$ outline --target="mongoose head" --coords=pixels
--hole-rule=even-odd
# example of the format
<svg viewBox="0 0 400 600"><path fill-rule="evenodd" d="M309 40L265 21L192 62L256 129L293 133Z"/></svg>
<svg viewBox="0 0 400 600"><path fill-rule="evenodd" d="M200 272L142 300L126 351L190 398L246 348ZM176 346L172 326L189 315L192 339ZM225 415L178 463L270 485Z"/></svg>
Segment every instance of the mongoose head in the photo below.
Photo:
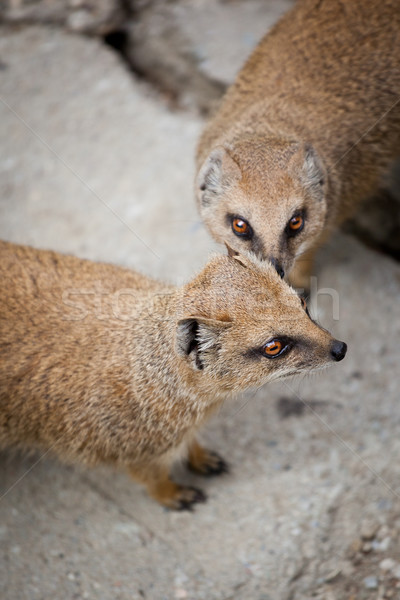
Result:
<svg viewBox="0 0 400 600"><path fill-rule="evenodd" d="M336 361L342 360L346 353L346 344L335 339L324 329L311 319L304 301L286 282L281 279L272 265L266 261L261 261L252 253L239 253L229 248L229 255L215 257L194 280L183 288L179 311L177 330L177 352L190 368L213 385L216 392L235 392L262 385L268 381L323 368Z"/></svg>
<svg viewBox="0 0 400 600"><path fill-rule="evenodd" d="M281 275L292 267L294 259L315 243L324 228L327 208L326 199L327 179L324 166L311 146L294 142L251 136L226 145L214 148L201 166L196 181L196 191L200 213L208 229L217 241L227 241L237 250L251 250L262 259L271 261Z"/></svg>

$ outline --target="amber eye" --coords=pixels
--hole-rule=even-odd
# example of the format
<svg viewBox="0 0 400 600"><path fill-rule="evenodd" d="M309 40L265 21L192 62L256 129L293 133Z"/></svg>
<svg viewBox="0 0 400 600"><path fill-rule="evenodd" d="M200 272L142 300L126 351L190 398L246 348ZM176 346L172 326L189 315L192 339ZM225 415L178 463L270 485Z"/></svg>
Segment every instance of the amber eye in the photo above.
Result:
<svg viewBox="0 0 400 600"><path fill-rule="evenodd" d="M278 338L275 338L269 341L263 346L256 351L259 352L265 357L271 359L276 358L285 354L295 345L295 341L288 337L282 336Z"/></svg>
<svg viewBox="0 0 400 600"><path fill-rule="evenodd" d="M279 355L282 351L284 347L281 341L276 339L269 342L263 347L263 351L266 356L271 357L275 357Z"/></svg>
<svg viewBox="0 0 400 600"><path fill-rule="evenodd" d="M239 218L234 218L232 222L232 228L234 232L240 235L248 233L249 227L247 222Z"/></svg>
<svg viewBox="0 0 400 600"><path fill-rule="evenodd" d="M296 232L300 231L303 227L304 223L304 219L301 215L297 215L292 217L289 222L289 229L294 232Z"/></svg>
<svg viewBox="0 0 400 600"><path fill-rule="evenodd" d="M236 236L241 238L244 240L249 240L253 238L253 231L251 225L244 218L239 215L228 214L226 215L227 223L230 225L233 232Z"/></svg>

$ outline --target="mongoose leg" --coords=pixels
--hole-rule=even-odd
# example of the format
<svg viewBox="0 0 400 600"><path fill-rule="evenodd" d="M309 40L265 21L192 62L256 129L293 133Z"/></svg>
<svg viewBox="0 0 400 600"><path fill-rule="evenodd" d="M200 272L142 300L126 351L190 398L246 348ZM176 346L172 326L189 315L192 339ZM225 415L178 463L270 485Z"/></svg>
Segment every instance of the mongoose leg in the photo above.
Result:
<svg viewBox="0 0 400 600"><path fill-rule="evenodd" d="M203 448L195 439L189 448L188 466L193 471L198 474L206 476L210 476L222 474L228 472L229 470L227 463L216 453Z"/></svg>
<svg viewBox="0 0 400 600"><path fill-rule="evenodd" d="M187 487L179 485L172 481L169 476L169 468L164 465L149 465L148 471L131 469L129 471L133 479L145 485L150 496L166 507L177 510L192 510L193 504L206 501L206 496L202 491L196 488L187 486Z"/></svg>

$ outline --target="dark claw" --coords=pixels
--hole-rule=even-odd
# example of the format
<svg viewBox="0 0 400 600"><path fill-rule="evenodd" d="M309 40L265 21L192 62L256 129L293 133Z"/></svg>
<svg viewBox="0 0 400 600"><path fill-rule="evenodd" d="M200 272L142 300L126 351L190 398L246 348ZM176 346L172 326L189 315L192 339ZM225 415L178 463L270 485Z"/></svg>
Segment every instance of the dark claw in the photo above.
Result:
<svg viewBox="0 0 400 600"><path fill-rule="evenodd" d="M216 453L208 450L209 459L214 459L207 463L203 463L198 469L192 466L188 462L188 467L190 470L198 475L210 477L226 473L229 473L229 467L227 463Z"/></svg>
<svg viewBox="0 0 400 600"><path fill-rule="evenodd" d="M203 491L197 488L191 487L187 487L189 488L185 488L185 491L191 491L192 495L190 499L186 498L187 499L181 499L179 503L179 510L187 510L192 511L194 503L202 503L206 502L207 498Z"/></svg>
<svg viewBox="0 0 400 600"><path fill-rule="evenodd" d="M191 502L185 500L181 500L179 503L178 510L182 510L181 511L185 510L189 511L193 511L193 506Z"/></svg>
<svg viewBox="0 0 400 600"><path fill-rule="evenodd" d="M212 464L206 465L204 475L208 476L221 475L219 474L229 473L229 466L218 454L214 452L210 452L211 456L212 456L216 459L216 463Z"/></svg>
<svg viewBox="0 0 400 600"><path fill-rule="evenodd" d="M194 492L195 495L194 496L193 502L199 503L203 503L206 502L207 498L206 494L200 489L192 487L193 488L189 488Z"/></svg>

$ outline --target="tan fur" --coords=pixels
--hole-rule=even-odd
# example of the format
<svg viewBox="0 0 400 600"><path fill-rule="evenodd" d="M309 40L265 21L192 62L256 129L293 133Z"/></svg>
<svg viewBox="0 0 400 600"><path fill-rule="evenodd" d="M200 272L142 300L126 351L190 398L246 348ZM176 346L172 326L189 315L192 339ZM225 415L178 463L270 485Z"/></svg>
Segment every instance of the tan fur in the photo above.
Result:
<svg viewBox="0 0 400 600"><path fill-rule="evenodd" d="M393 160L400 155L400 13L398 0L300 0L258 45L224 98L216 114L206 127L198 145L196 191L200 212L212 235L219 241L227 240L238 249L252 249L263 258L273 258L288 272L295 258L309 248L308 261L312 262L312 252L321 237L352 214L360 201L373 194L381 184ZM239 215L250 223L256 235L253 240L245 241L235 236L228 215ZM289 220L298 208L306 211L304 231L289 239L284 233ZM304 274L300 279L306 284Z"/></svg>
<svg viewBox="0 0 400 600"><path fill-rule="evenodd" d="M209 416L224 398L279 377L323 367L331 362L332 337L308 318L296 293L280 279L271 265L246 254L214 257L191 282L181 288L160 283L126 269L8 243L0 241L0 446L51 451L64 460L91 465L101 462L127 469L133 477L145 485L151 495L166 506L183 509L205 498L200 491L175 484L169 478L171 463L185 453L193 470L205 474L224 472L226 465L218 456L200 447L194 439L194 432ZM280 358L268 359L254 351L275 336L286 336L293 340L293 348Z"/></svg>

